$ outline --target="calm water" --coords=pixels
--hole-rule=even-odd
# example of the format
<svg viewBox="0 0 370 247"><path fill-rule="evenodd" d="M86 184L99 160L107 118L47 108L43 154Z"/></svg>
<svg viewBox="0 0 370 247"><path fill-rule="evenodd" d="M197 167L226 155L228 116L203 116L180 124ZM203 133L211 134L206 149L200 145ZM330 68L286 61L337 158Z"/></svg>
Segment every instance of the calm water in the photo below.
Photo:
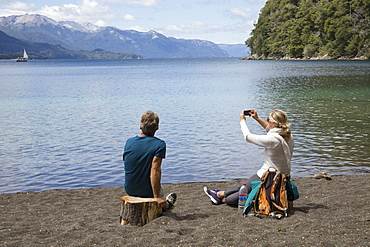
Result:
<svg viewBox="0 0 370 247"><path fill-rule="evenodd" d="M370 172L370 120L370 61L244 61L228 58L224 59L103 60L72 60L30 61L26 63L17 63L13 61L0 61L0 193L107 186L122 186L124 181L122 155L123 147L127 138L140 134L139 119L142 112L149 109L159 113L161 121L157 136L167 142L167 156L163 164L162 183L198 182L229 180L251 176L263 163L263 149L243 141L239 125L239 114L243 108L255 108L261 117L266 118L272 109L279 108L288 112L296 143L292 172L292 176L310 176L323 171L333 174L362 174ZM259 125L248 119L252 133L264 134Z"/></svg>

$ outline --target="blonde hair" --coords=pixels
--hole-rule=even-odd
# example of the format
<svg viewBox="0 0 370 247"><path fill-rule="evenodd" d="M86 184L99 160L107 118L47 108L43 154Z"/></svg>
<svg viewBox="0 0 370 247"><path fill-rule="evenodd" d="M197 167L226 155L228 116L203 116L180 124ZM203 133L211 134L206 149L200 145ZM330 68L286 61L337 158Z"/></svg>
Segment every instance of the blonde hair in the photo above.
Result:
<svg viewBox="0 0 370 247"><path fill-rule="evenodd" d="M154 136L155 132L158 130L159 120L158 114L155 113L151 111L147 111L143 113L140 119L140 123L141 123L140 127L142 131L142 133L148 136Z"/></svg>
<svg viewBox="0 0 370 247"><path fill-rule="evenodd" d="M278 128L282 128L283 130L281 134L280 134L286 141L290 140L291 136L290 123L289 125L287 115L284 111L276 109L270 113L269 118L270 121L276 123L276 127Z"/></svg>

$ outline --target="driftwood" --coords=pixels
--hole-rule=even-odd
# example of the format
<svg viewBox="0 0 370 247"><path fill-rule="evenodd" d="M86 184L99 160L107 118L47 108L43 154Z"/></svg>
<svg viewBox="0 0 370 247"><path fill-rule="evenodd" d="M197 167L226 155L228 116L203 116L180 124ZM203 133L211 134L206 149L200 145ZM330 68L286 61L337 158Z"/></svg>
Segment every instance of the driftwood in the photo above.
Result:
<svg viewBox="0 0 370 247"><path fill-rule="evenodd" d="M161 210L158 206L158 204L154 198L144 198L128 196L123 196L125 197L121 197L122 203L120 217L120 225L131 225L142 226L156 218L161 214Z"/></svg>
<svg viewBox="0 0 370 247"><path fill-rule="evenodd" d="M320 174L314 174L313 178L318 179L324 178L328 180L331 180L331 176L327 173L323 172Z"/></svg>

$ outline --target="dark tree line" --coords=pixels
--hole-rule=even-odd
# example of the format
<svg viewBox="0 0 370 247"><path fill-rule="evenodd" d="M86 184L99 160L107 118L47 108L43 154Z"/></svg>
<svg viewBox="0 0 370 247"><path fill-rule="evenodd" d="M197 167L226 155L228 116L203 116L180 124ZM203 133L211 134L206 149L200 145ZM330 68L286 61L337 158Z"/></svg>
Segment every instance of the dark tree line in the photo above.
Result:
<svg viewBox="0 0 370 247"><path fill-rule="evenodd" d="M296 58L311 57L315 57L327 55L333 58L346 57L350 58L361 57L370 58L370 0L268 0L261 11L258 21L255 27L246 43L250 47L253 55L278 58L287 57Z"/></svg>

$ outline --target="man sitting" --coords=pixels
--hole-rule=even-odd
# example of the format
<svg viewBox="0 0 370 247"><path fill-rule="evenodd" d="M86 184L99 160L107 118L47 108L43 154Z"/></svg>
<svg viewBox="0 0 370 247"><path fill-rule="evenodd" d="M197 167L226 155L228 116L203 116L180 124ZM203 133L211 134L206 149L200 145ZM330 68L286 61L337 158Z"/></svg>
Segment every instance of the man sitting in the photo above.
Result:
<svg viewBox="0 0 370 247"><path fill-rule="evenodd" d="M140 124L141 134L127 140L124 149L123 157L125 172L125 190L128 195L131 196L147 198L155 198L159 207L164 211L173 206L177 197L175 193L169 194L165 200L161 184L161 165L166 153L166 143L162 140L154 136L156 131L158 130L159 118L157 114L151 111L146 111L141 115Z"/></svg>

